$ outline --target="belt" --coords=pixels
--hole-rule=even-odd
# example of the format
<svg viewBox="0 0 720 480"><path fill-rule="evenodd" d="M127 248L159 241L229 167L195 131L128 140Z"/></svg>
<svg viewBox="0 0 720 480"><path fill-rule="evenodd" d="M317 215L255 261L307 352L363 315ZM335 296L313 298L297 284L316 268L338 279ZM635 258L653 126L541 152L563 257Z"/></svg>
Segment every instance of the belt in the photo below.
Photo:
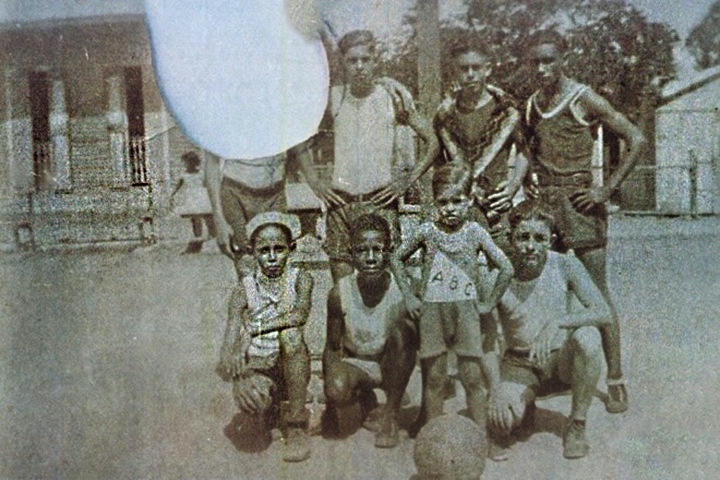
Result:
<svg viewBox="0 0 720 480"><path fill-rule="evenodd" d="M540 187L552 186L559 187L573 186L578 187L587 187L591 185L592 181L592 174L583 172L564 175L558 175L542 173L538 173L538 182Z"/></svg>
<svg viewBox="0 0 720 480"><path fill-rule="evenodd" d="M529 359L531 351L529 350L525 351L523 350L519 350L509 349L505 351L505 355L511 356L516 358L525 359ZM552 349L549 353L553 353L559 350L560 349Z"/></svg>

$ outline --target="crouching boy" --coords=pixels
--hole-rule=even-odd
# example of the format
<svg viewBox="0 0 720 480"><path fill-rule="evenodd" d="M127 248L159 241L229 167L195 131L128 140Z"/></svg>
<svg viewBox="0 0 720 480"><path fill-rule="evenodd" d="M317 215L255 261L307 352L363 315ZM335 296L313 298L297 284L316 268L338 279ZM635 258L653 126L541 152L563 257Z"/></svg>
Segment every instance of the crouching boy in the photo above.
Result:
<svg viewBox="0 0 720 480"><path fill-rule="evenodd" d="M256 269L243 277L231 297L228 310L228 322L217 371L225 378L232 381L234 398L242 411L250 415L272 416L272 408L279 404L281 425L285 442L283 460L291 462L303 461L310 456L307 434L309 414L304 405L310 374L309 354L303 338L303 327L307 320L311 306L312 277L301 269L287 265L289 255L300 232L300 222L296 216L275 212L258 214L247 223L246 232L250 242L250 249L256 262Z"/></svg>
<svg viewBox="0 0 720 480"><path fill-rule="evenodd" d="M376 431L375 446L386 448L395 447L400 442L397 418L403 395L415 364L415 330L405 306L403 296L395 278L388 268L391 245L391 231L388 222L378 214L361 215L354 224L351 233L351 251L355 272L340 279L330 293L328 300L327 336L323 364L327 404L326 417L330 422L329 427L336 427L338 408L358 400L366 415L366 427ZM385 406L375 410L376 400L373 389L379 387L385 392L387 400Z"/></svg>
<svg viewBox="0 0 720 480"><path fill-rule="evenodd" d="M589 449L585 434L586 417L601 372L602 350L599 328L612 322L611 308L579 260L575 257L550 251L552 236L552 219L539 203L526 201L517 206L510 218L511 230L510 258L514 265L515 275L498 308L507 347L501 363L502 393L496 396L489 416L499 437L497 444L509 444L510 436L518 426L532 426L536 397L569 389L573 392L570 419L563 440L565 458L579 458L585 456ZM567 301L569 291L577 298L584 308L569 309Z"/></svg>

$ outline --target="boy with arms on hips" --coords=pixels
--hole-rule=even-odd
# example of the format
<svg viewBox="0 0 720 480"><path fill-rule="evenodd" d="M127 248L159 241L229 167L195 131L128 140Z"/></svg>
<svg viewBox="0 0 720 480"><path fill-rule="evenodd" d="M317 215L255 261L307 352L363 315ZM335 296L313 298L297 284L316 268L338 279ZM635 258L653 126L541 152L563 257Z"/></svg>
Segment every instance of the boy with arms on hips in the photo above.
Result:
<svg viewBox="0 0 720 480"><path fill-rule="evenodd" d="M285 440L283 459L290 462L302 461L310 457L307 434L309 412L304 406L310 374L310 359L302 333L311 308L312 277L301 269L287 265L294 241L300 235L300 222L296 216L277 212L267 212L256 216L248 222L246 232L250 242L250 250L257 263L254 271L242 277L229 302L227 327L217 370L223 378L232 381L234 398L242 411L250 415L271 416L272 407L280 403L280 421ZM287 398L279 403L281 390Z"/></svg>
<svg viewBox="0 0 720 480"><path fill-rule="evenodd" d="M415 365L416 349L416 337L415 328L405 306L404 298L395 278L388 268L392 248L390 227L384 218L376 214L360 216L353 225L351 249L355 270L353 274L341 278L331 291L328 300L327 335L323 364L328 420L337 422L338 408L358 399L366 414L366 427L376 430L375 446L383 448L396 447L399 442L398 414L402 398ZM387 401L384 407L372 411L376 401L373 388L381 388L385 392Z"/></svg>
<svg viewBox="0 0 720 480"><path fill-rule="evenodd" d="M332 182L329 188L316 183L311 184L317 195L328 204L328 236L325 247L331 262L331 270L334 282L353 272L353 260L348 251L351 226L355 218L365 213L379 213L387 219L392 229L394 242L399 242L398 200L430 166L438 151L438 141L429 124L416 110L411 94L406 87L391 78L378 76L377 40L369 30L355 30L344 35L338 43L348 83L332 87L330 94L330 110L333 119L334 153ZM421 138L426 146L424 156L415 163L415 135Z"/></svg>
<svg viewBox="0 0 720 480"><path fill-rule="evenodd" d="M483 385L483 374L487 380L490 397L494 397L499 381L498 355L496 348L496 324L490 312L505 290L513 274L512 264L491 239L490 234L475 222L467 221L466 217L472 203L471 192L472 177L468 168L462 165L450 164L436 170L432 180L432 190L437 213L434 221L421 224L415 231L410 233L406 243L397 250L393 258L399 281L410 315L419 322L420 343L419 354L423 362L424 378L423 400L425 421L443 414L444 388L447 377L447 352L452 349L458 357L459 377L465 390L470 416L478 424L484 427L486 420L486 395ZM403 262L419 249L423 249L425 256L422 268L421 295L417 297L410 286ZM483 292L480 264L478 257L481 252L500 270L491 292Z"/></svg>
<svg viewBox="0 0 720 480"><path fill-rule="evenodd" d="M600 328L608 371L607 377L608 395L606 410L611 413L620 413L628 408L627 394L622 376L620 330L618 318L611 300L606 275L607 216L605 204L634 167L646 143L640 130L592 89L565 76L562 71L563 57L568 45L562 36L552 31L539 31L531 39L530 59L536 69L539 90L528 99L525 117L525 125L532 171L537 175L540 199L548 206L555 220L558 233L558 246L561 251L573 250L611 306L613 322ZM613 131L628 145L618 166L602 187L592 185L591 163L594 148L593 129L598 122Z"/></svg>
<svg viewBox="0 0 720 480"><path fill-rule="evenodd" d="M439 106L434 122L447 161L467 164L472 170L476 200L482 213L480 220L490 228L494 238L504 244L507 231L507 213L512 205L512 200L522 185L527 169L527 160L521 156L515 157L515 169L510 169L508 164L513 144L522 139L519 134L520 116L508 95L498 88L486 82L492 70L490 58L479 44L467 42L454 48L451 53L456 80L452 94Z"/></svg>
<svg viewBox="0 0 720 480"><path fill-rule="evenodd" d="M507 348L501 363L502 386L491 411L490 418L498 445L509 445L511 432L521 425L532 426L536 397L571 389L572 399L570 422L565 431L563 441L565 457L570 459L584 457L589 449L585 434L586 417L601 372L602 352L599 328L611 323L611 309L601 293L577 258L551 251L553 219L537 201L525 201L516 207L511 214L511 243L509 254L515 270L515 275L500 302L498 310ZM568 309L567 296L571 291L584 308L576 312Z"/></svg>

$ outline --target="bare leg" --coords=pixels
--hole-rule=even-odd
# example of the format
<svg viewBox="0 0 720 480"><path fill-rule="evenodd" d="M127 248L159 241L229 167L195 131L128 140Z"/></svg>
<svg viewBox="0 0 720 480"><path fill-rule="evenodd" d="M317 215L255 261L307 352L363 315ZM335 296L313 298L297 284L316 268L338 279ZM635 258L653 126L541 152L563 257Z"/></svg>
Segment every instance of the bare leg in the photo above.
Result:
<svg viewBox="0 0 720 480"><path fill-rule="evenodd" d="M413 328L409 323L403 322L395 328L387 341L381 362L382 380L382 389L386 392L388 410L397 413L400 408L402 398L415 365L415 360L417 347Z"/></svg>
<svg viewBox="0 0 720 480"><path fill-rule="evenodd" d="M601 365L600 355L601 347L601 337L594 327L584 327L576 330L568 340L563 353L568 355L563 361L560 372L565 381L569 380L572 388L572 406L569 424L563 438L564 451L563 455L567 458L571 459L584 457L589 452L589 446L585 434L585 425L587 412L591 403L594 390L600 375ZM569 368L571 378L567 378Z"/></svg>
<svg viewBox="0 0 720 480"><path fill-rule="evenodd" d="M279 336L280 340L282 355L282 364L283 378L287 389L290 413L305 416L301 412L306 411L305 406L305 401L310 375L310 364L308 351L303 338L302 330L298 328L290 328L281 331Z"/></svg>
<svg viewBox="0 0 720 480"><path fill-rule="evenodd" d="M426 381L424 387L424 396L426 421L428 421L443 414L444 398L444 389L447 377L447 352L427 359L424 359L426 371Z"/></svg>
<svg viewBox="0 0 720 480"><path fill-rule="evenodd" d="M468 408L472 419L479 425L484 428L486 424L486 412L487 406L486 393L483 387L483 377L480 363L480 359L469 357L458 357L458 363L459 373L460 379L466 394Z"/></svg>
<svg viewBox="0 0 720 480"><path fill-rule="evenodd" d="M612 315L612 323L600 329L602 337L602 345L608 368L608 379L622 379L621 354L620 328L618 316L610 295L607 284L606 269L606 248L598 248L588 250L576 250L576 255L586 268L594 282L600 290L610 306Z"/></svg>
<svg viewBox="0 0 720 480"><path fill-rule="evenodd" d="M281 331L279 336L282 356L282 364L283 378L288 394L288 403L281 405L281 420L284 428L285 442L283 460L290 462L297 462L306 460L310 455L307 433L309 417L309 412L305 407L305 401L310 375L310 358L303 337L302 330L298 328L292 328Z"/></svg>

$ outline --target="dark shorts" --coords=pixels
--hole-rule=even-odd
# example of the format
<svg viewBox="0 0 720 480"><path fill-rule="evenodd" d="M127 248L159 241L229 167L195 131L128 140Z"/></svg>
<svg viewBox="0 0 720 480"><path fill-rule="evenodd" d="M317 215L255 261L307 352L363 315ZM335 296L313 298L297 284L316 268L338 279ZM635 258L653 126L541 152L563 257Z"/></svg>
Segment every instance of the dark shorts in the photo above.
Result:
<svg viewBox="0 0 720 480"><path fill-rule="evenodd" d="M285 194L284 182L279 182L267 188L261 189L253 189L225 176L222 181L220 191L220 198L223 215L233 231L233 239L238 247L245 247L249 243L246 236L245 227L248 221L258 214L270 211L278 211L283 212L287 211L287 204Z"/></svg>
<svg viewBox="0 0 720 480"><path fill-rule="evenodd" d="M582 249L601 248L607 246L607 237L608 215L604 205L595 205L588 213L578 211L571 202L570 196L577 191L579 187L567 186L542 186L540 196L541 200L546 204L554 218L558 237L555 248L559 251L564 252L571 249Z"/></svg>
<svg viewBox="0 0 720 480"><path fill-rule="evenodd" d="M393 244L400 245L400 229L398 217L398 204L394 202L384 209L362 201L352 201L357 198L341 192L335 192L349 202L347 206L329 210L327 221L327 236L324 247L331 261L352 264L352 257L350 249L350 229L355 220L362 215L375 213L386 219L390 226ZM369 194L364 197L369 197L373 194Z"/></svg>
<svg viewBox="0 0 720 480"><path fill-rule="evenodd" d="M452 350L459 356L480 358L484 352L490 351L494 348L495 338L493 331L496 326L495 322L483 316L483 321L474 306L473 301L458 301L454 302L442 302L432 303L428 302L424 304L419 324L420 342L419 357L424 359L437 356Z"/></svg>

